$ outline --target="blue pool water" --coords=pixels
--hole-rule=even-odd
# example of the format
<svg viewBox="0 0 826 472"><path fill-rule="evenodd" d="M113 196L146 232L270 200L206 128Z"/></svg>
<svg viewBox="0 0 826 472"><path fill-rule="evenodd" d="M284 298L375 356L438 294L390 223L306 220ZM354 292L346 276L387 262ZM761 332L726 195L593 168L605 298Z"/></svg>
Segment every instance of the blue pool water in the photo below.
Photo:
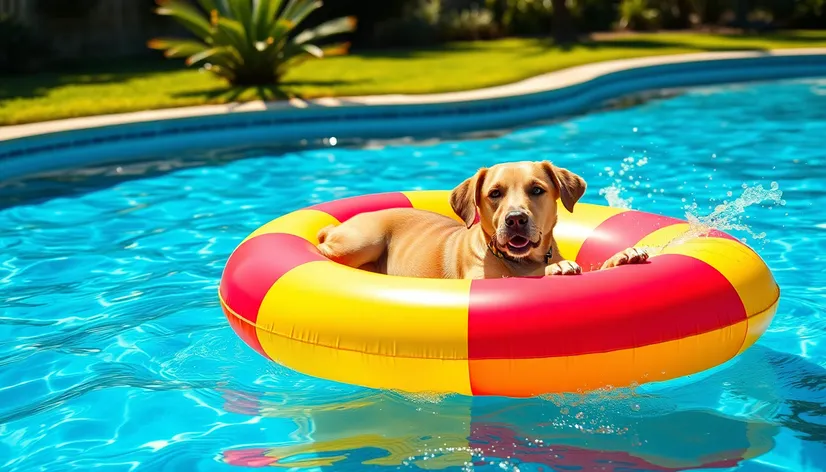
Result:
<svg viewBox="0 0 826 472"><path fill-rule="evenodd" d="M670 471L687 469L802 472L826 470L826 270L826 79L694 89L661 97L630 108L609 108L564 121L464 139L331 146L224 160L210 156L202 166L179 167L169 162L61 175L3 188L0 224L0 471L44 470L234 470L272 466L289 470ZM215 294L223 265L233 248L256 227L279 215L313 203L358 194L394 190L451 188L482 165L525 159L549 159L582 175L590 183L584 201L629 206L637 209L716 222L751 243L772 268L783 292L776 320L758 344L737 359L703 376L630 390L526 399L409 396L332 383L271 365L240 342L223 317Z"/></svg>

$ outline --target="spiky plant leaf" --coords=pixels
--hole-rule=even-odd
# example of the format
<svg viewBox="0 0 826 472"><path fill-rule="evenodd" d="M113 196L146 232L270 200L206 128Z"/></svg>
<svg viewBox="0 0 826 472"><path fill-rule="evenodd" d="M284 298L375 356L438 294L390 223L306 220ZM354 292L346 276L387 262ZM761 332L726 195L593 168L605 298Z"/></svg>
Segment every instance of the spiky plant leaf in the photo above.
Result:
<svg viewBox="0 0 826 472"><path fill-rule="evenodd" d="M246 32L252 31L252 13L250 0L228 0L230 11L232 15L232 18L242 24L245 31L245 38L246 36Z"/></svg>
<svg viewBox="0 0 826 472"><path fill-rule="evenodd" d="M210 37L210 25L197 9L186 3L178 0L158 0L159 7L156 10L156 14L174 17L179 23L201 39L205 39Z"/></svg>
<svg viewBox="0 0 826 472"><path fill-rule="evenodd" d="M293 28L300 24L311 13L322 6L322 2L318 0L291 0L288 4L281 16L285 20L291 23Z"/></svg>
<svg viewBox="0 0 826 472"><path fill-rule="evenodd" d="M224 17L219 17L213 33L216 40L219 44L233 47L242 54L246 54L250 52L252 45L247 39L243 25L237 21Z"/></svg>
<svg viewBox="0 0 826 472"><path fill-rule="evenodd" d="M223 10L221 3L214 0L198 0L198 2L201 6L207 13L211 13L212 11L216 11L220 14L226 15L228 13Z"/></svg>
<svg viewBox="0 0 826 472"><path fill-rule="evenodd" d="M226 79L231 82L232 82L236 79L236 75L233 69L210 63L206 63L204 66L204 69L219 76Z"/></svg>
<svg viewBox="0 0 826 472"><path fill-rule="evenodd" d="M188 57L203 51L209 47L203 43L193 40L171 39L158 38L150 41L146 44L149 48L157 50L165 50L164 57L171 58L181 58Z"/></svg>
<svg viewBox="0 0 826 472"><path fill-rule="evenodd" d="M302 44L311 41L322 39L326 37L338 34L351 32L355 30L356 25L356 21L355 17L344 17L331 20L320 25L312 29L303 31L296 36L293 41L297 44Z"/></svg>
<svg viewBox="0 0 826 472"><path fill-rule="evenodd" d="M255 41L260 41L265 40L270 29L269 25L277 19L276 15L282 4L282 0L253 0L253 28Z"/></svg>
<svg viewBox="0 0 826 472"><path fill-rule="evenodd" d="M215 48L210 48L188 57L186 61L187 65L194 65L208 60L212 63L220 66L229 68L235 64L235 59L232 53L225 48L221 47L217 47Z"/></svg>

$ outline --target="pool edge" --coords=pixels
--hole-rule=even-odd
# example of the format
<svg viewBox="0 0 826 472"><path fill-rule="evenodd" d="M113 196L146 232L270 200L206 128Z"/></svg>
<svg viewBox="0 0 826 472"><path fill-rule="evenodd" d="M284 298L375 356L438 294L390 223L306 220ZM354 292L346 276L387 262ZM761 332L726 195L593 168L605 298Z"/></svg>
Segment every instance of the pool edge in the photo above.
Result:
<svg viewBox="0 0 826 472"><path fill-rule="evenodd" d="M1 182L36 173L84 166L129 162L155 152L173 153L195 148L200 149L227 147L237 143L251 146L330 137L381 139L446 132L468 132L498 129L582 112L608 99L649 90L768 80L793 79L826 75L826 47L759 51L733 51L657 56L600 62L561 70L505 85L459 92L417 95L388 95L328 98L304 101L262 103L258 102L165 109L0 127L0 163L4 170Z"/></svg>

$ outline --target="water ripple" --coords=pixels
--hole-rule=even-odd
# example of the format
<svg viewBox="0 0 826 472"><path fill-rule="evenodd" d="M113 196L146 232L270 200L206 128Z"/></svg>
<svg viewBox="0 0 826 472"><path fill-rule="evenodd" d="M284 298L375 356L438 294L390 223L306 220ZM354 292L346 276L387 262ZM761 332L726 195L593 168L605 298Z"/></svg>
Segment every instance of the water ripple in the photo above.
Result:
<svg viewBox="0 0 826 472"><path fill-rule="evenodd" d="M0 469L11 472L35 470L225 470L269 466L303 470L357 471L390 470L556 470L671 471L691 469L816 471L826 455L826 314L824 308L826 245L826 156L822 137L826 135L826 79L680 90L633 107L609 108L578 118L458 139L404 140L315 148L305 143L292 148L247 151L225 150L121 167L88 169L0 186ZM481 166L504 161L549 159L584 176L590 185L584 201L630 207L686 219L686 209L702 224L729 225L734 235L748 240L774 271L783 293L776 318L759 344L720 368L676 381L582 395L556 395L526 400L402 394L372 390L315 379L267 362L243 344L228 326L215 296L226 257L247 234L276 216L318 202L372 192L451 188Z"/></svg>

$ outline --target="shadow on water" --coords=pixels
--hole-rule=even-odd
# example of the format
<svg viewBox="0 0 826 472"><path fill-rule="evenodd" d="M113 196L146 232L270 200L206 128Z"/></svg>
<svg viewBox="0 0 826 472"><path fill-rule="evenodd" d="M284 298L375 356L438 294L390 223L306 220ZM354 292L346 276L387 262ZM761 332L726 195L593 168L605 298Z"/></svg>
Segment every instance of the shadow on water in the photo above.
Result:
<svg viewBox="0 0 826 472"><path fill-rule="evenodd" d="M757 346L737 358L730 366L691 384L653 390L617 391L581 396L562 396L545 399L516 399L450 396L439 399L370 391L346 401L312 405L291 403L287 396L224 391L224 410L243 415L294 419L296 429L290 442L263 447L224 450L222 459L229 464L248 467L275 466L300 470L319 467L325 470L367 470L406 466L431 470L458 469L474 466L490 466L492 470L511 470L523 463L541 467L537 470L622 471L668 471L729 468L770 453L783 426L792 430L814 445L824 439L820 422L826 410L826 372L820 367L802 358ZM820 452L803 450L799 453L813 462Z"/></svg>

